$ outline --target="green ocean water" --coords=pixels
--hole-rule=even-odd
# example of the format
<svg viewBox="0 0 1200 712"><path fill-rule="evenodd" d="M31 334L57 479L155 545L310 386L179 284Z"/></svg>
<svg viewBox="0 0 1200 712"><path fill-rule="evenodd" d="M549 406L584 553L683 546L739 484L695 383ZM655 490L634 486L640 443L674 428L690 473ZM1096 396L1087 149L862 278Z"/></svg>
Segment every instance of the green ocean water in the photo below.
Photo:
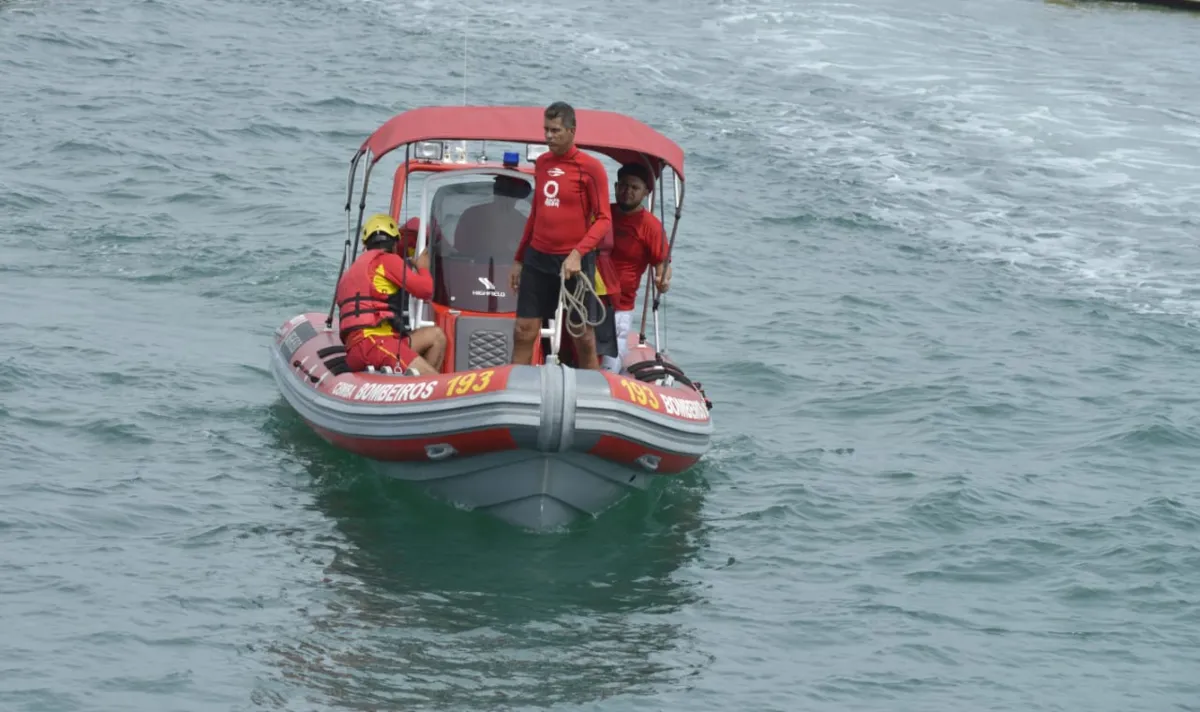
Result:
<svg viewBox="0 0 1200 712"><path fill-rule="evenodd" d="M927 1L507 3L358 0L140 1L106 5L20 0L0 4L0 710L214 710L1199 710L1200 532L1200 346L1200 15L1105 3ZM716 402L714 449L693 472L568 533L540 537L434 502L319 441L282 402L266 368L273 327L300 311L327 308L343 240L345 168L357 144L391 115L419 105L461 103L545 104L557 100L632 114L674 138L687 152L688 190L666 320L670 350Z"/></svg>

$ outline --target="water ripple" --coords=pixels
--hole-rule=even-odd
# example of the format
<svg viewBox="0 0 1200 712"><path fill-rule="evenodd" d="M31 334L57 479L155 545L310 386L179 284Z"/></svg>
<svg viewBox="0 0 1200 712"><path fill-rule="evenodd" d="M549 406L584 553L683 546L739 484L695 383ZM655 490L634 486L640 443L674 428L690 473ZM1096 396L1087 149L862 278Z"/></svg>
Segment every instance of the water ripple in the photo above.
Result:
<svg viewBox="0 0 1200 712"><path fill-rule="evenodd" d="M0 261L4 340L0 340L0 530L5 628L0 706L6 709L292 709L584 707L598 709L1186 709L1200 694L1190 675L1197 665L1195 458L1200 265L1193 243L1200 198L1197 42L1189 17L1096 4L821 2L795 7L745 0L557 7L349 0L184 3L154 0L104 9L0 2L0 63L7 89L0 113ZM430 501L321 441L281 403L264 361L272 327L302 309L327 309L342 240L345 163L371 128L404 107L463 102L475 104L570 102L632 113L673 136L687 151L689 182L665 324L671 351L716 401L717 442L696 473L559 537L532 537ZM369 210L387 206L377 185Z"/></svg>

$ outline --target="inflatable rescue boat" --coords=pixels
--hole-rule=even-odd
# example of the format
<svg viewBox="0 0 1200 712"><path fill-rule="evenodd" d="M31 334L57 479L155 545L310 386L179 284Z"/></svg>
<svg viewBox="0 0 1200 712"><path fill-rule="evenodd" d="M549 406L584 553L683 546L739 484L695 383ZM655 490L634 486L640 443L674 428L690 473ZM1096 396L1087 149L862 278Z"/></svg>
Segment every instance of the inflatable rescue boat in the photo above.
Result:
<svg viewBox="0 0 1200 712"><path fill-rule="evenodd" d="M319 436L335 446L372 460L388 475L419 484L432 495L457 506L486 511L517 526L537 530L559 528L582 516L599 514L634 489L644 489L655 479L682 474L706 454L712 437L711 401L666 353L657 316L664 305L650 278L646 279L641 329L634 329L619 373L574 368L559 346L563 339L563 316L547 320L531 366L510 365L516 298L506 286L520 233L497 229L470 236L455 228L465 210L491 202L495 177L503 174L533 183L533 160L543 150L542 109L534 107L426 107L393 116L364 142L352 158L346 207L348 221L343 268L355 257L371 170L383 156L403 146L405 158L395 172L389 214L416 227L411 254L428 249L436 293L428 303L409 297L410 328L437 324L449 340L442 374L421 377L391 372L349 372L334 311L300 313L277 328L270 358L271 370L284 399ZM676 144L641 122L612 112L577 110L577 147L621 162L642 161L659 183L651 196L664 196L666 170L671 170L675 213L670 242L672 250L683 200L683 153ZM364 157L368 158L356 226L352 224L355 174ZM653 318L654 342L647 337L647 313ZM495 143L518 145L518 151L496 149ZM488 160L487 151L501 152L502 161ZM518 208L528 215L528 195Z"/></svg>

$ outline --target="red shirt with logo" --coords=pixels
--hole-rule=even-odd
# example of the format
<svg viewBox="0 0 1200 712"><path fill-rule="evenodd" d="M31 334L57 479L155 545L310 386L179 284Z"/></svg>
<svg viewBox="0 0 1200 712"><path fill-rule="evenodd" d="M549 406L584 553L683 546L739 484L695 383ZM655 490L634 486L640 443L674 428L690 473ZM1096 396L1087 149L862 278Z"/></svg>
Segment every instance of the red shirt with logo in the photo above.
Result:
<svg viewBox="0 0 1200 712"><path fill-rule="evenodd" d="M668 244L663 226L658 217L648 210L642 209L629 213L623 213L614 204L611 209L614 237L611 258L620 282L619 292L611 297L613 305L618 312L634 309L639 285L648 266L660 264L667 259Z"/></svg>
<svg viewBox="0 0 1200 712"><path fill-rule="evenodd" d="M523 235L515 255L515 261L522 262L526 247L551 255L567 255L574 249L585 255L596 247L611 229L612 220L606 171L598 159L573 147L562 157L547 151L535 160L535 187L530 214L526 222Z"/></svg>

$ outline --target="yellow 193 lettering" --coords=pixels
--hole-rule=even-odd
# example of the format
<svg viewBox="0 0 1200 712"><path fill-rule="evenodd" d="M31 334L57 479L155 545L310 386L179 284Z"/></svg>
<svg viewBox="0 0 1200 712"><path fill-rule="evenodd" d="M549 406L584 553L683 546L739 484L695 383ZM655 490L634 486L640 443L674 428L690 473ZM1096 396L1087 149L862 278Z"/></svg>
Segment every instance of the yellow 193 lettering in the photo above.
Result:
<svg viewBox="0 0 1200 712"><path fill-rule="evenodd" d="M633 381L622 379L621 383L627 391L632 401L643 406L648 406L656 410L660 410L660 404L653 390L639 383Z"/></svg>
<svg viewBox="0 0 1200 712"><path fill-rule="evenodd" d="M472 392L478 393L488 389L494 370L490 369L485 371L462 374L449 379L445 393L446 397L463 395Z"/></svg>

